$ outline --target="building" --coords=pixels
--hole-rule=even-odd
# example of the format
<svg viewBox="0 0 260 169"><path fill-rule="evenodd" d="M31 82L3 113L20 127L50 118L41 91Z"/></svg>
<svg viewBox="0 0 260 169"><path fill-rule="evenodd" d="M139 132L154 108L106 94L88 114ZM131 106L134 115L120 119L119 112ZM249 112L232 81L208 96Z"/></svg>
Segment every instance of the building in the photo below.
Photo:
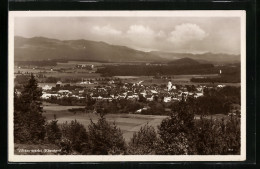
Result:
<svg viewBox="0 0 260 169"><path fill-rule="evenodd" d="M61 87L62 83L63 82L59 81L56 83L56 87Z"/></svg>
<svg viewBox="0 0 260 169"><path fill-rule="evenodd" d="M167 85L167 90L170 91L172 87L172 84L170 80Z"/></svg>
<svg viewBox="0 0 260 169"><path fill-rule="evenodd" d="M59 90L58 93L63 95L67 95L73 93L71 91L67 90Z"/></svg>
<svg viewBox="0 0 260 169"><path fill-rule="evenodd" d="M154 96L149 94L147 95L146 96L147 101L153 101L154 100Z"/></svg>
<svg viewBox="0 0 260 169"><path fill-rule="evenodd" d="M163 101L167 103L170 102L171 102L171 97L165 97L164 96Z"/></svg>
<svg viewBox="0 0 260 169"><path fill-rule="evenodd" d="M52 97L58 97L58 94L57 94L43 93L41 97L43 99L48 99Z"/></svg>
<svg viewBox="0 0 260 169"><path fill-rule="evenodd" d="M217 85L218 88L222 88L226 86L224 85Z"/></svg>
<svg viewBox="0 0 260 169"><path fill-rule="evenodd" d="M52 88L52 86L46 85L42 87L42 90L51 90Z"/></svg>
<svg viewBox="0 0 260 169"><path fill-rule="evenodd" d="M79 69L94 69L94 65L90 64L77 64L75 67Z"/></svg>

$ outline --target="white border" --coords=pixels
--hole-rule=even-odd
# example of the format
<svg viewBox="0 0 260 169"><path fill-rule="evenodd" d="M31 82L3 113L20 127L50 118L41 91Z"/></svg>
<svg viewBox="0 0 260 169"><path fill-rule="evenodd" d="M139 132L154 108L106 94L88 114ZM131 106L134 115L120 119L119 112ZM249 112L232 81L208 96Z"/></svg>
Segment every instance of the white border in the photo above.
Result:
<svg viewBox="0 0 260 169"><path fill-rule="evenodd" d="M94 162L117 161L138 161L142 162L147 161L241 161L246 160L246 12L241 10L207 10L203 11L9 11L9 40L8 73L8 88L9 86L8 95L8 161L11 162ZM14 75L14 21L15 17L78 17L105 17L109 16L118 17L240 17L241 29L241 155L137 155L66 155L14 155L13 121L13 111Z"/></svg>

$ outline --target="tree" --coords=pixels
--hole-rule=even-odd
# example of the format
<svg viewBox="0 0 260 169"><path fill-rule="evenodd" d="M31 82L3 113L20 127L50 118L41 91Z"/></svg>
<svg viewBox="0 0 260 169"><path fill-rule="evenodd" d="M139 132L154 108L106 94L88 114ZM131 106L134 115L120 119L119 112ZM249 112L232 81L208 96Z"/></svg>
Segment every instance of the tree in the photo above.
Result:
<svg viewBox="0 0 260 169"><path fill-rule="evenodd" d="M28 134L27 126L25 124L26 122L25 117L21 111L22 103L21 104L21 99L18 97L16 91L14 94L14 142L16 143L23 142L21 143L28 141L28 140L30 137L29 132Z"/></svg>
<svg viewBox="0 0 260 169"><path fill-rule="evenodd" d="M102 113L97 123L94 123L91 119L91 124L88 126L89 130L89 139L91 154L96 155L121 154L125 154L126 148L125 139L124 141L123 135L120 129L113 123L112 125L108 123Z"/></svg>
<svg viewBox="0 0 260 169"><path fill-rule="evenodd" d="M224 150L227 146L223 136L224 136L225 132L222 130L226 127L225 126L224 122L220 123L221 122L212 119L208 119L202 118L196 122L196 127L193 132L197 134L193 136L193 144L194 144L196 148L194 152L191 154L206 155L219 155L223 154Z"/></svg>
<svg viewBox="0 0 260 169"><path fill-rule="evenodd" d="M158 127L158 131L159 137L158 145L156 147L156 154L182 155L189 154L189 150L193 149L193 136L192 130L194 127L194 113L192 109L189 105L189 104L184 101L180 101L173 109L173 113L169 116L171 117L164 119Z"/></svg>
<svg viewBox="0 0 260 169"><path fill-rule="evenodd" d="M66 122L61 125L62 137L60 146L66 149L66 153L63 154L68 154L73 150L78 152L82 154L87 154L88 152L88 134L84 126L81 124L76 120L75 120L68 123Z"/></svg>
<svg viewBox="0 0 260 169"><path fill-rule="evenodd" d="M61 78L52 77L48 77L45 79L45 83L57 83L60 79Z"/></svg>
<svg viewBox="0 0 260 169"><path fill-rule="evenodd" d="M139 100L137 101L142 102L146 102L146 98L141 94L139 94Z"/></svg>
<svg viewBox="0 0 260 169"><path fill-rule="evenodd" d="M59 140L60 141L62 134L60 129L57 123L59 121L57 120L56 119L56 118L49 123L46 126L46 136L49 142L52 143L56 144Z"/></svg>
<svg viewBox="0 0 260 169"><path fill-rule="evenodd" d="M22 142L37 142L44 139L45 135L45 119L42 115L43 111L41 104L42 105L40 98L42 94L42 92L40 88L38 88L38 84L37 81L33 75L31 73L31 77L28 82L23 88L23 91L21 92L21 96L15 96L14 103L14 120L15 126L14 131L15 141ZM19 136L23 136L20 139Z"/></svg>
<svg viewBox="0 0 260 169"><path fill-rule="evenodd" d="M155 153L155 149L157 138L157 134L154 128L153 127L146 124L145 126L141 127L141 128L136 134L136 132L134 133L128 146L128 154L133 155L140 155L153 154Z"/></svg>
<svg viewBox="0 0 260 169"><path fill-rule="evenodd" d="M94 108L94 106L96 102L96 100L92 99L90 95L86 95L86 105L85 109L88 110L93 110Z"/></svg>
<svg viewBox="0 0 260 169"><path fill-rule="evenodd" d="M173 108L173 112L169 118L164 119L161 123L158 128L159 139L156 148L156 154L162 154L183 155L187 154L192 155L216 155L239 154L240 152L240 119L237 117L232 117L232 116L228 119L224 120L224 118L220 121L211 117L211 119L207 119L205 116L201 116L200 119L194 119L194 114L199 111L194 103L195 99L190 99L185 102L183 101L175 104Z"/></svg>
<svg viewBox="0 0 260 169"><path fill-rule="evenodd" d="M227 122L224 129L223 133L224 133L223 137L225 140L227 147L226 152L223 152L223 154L240 154L241 141L241 137L240 133L241 133L240 127L241 125L240 118L231 116L229 120Z"/></svg>
<svg viewBox="0 0 260 169"><path fill-rule="evenodd" d="M26 75L17 75L14 80L16 83L21 84L23 85L27 83L30 78L30 76Z"/></svg>

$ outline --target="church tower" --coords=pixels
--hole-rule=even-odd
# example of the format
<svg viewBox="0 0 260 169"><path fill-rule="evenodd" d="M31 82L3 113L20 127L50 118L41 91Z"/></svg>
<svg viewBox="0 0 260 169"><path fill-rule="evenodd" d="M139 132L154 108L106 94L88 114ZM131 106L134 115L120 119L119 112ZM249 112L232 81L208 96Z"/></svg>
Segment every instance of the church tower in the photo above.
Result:
<svg viewBox="0 0 260 169"><path fill-rule="evenodd" d="M171 81L169 81L167 86L167 90L170 91L172 89L172 85Z"/></svg>

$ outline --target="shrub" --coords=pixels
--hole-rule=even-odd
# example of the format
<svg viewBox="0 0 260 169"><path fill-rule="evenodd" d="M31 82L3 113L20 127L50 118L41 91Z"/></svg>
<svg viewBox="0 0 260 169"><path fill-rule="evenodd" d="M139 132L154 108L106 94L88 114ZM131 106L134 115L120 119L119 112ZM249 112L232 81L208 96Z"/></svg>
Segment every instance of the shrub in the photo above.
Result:
<svg viewBox="0 0 260 169"><path fill-rule="evenodd" d="M60 142L59 146L61 149L61 155L66 155L71 154L71 153L73 150L71 141L69 139L62 137Z"/></svg>
<svg viewBox="0 0 260 169"><path fill-rule="evenodd" d="M114 123L111 125L106 121L105 117L101 115L101 116L96 124L91 119L91 124L88 126L89 130L89 140L90 144L91 154L95 154L98 155L100 154L104 155L111 154L124 154L126 150L126 145L121 131Z"/></svg>
<svg viewBox="0 0 260 169"><path fill-rule="evenodd" d="M136 134L136 132L134 133L128 146L128 154L133 155L141 155L154 154L155 152L155 144L157 140L157 134L154 128L153 127L146 124L145 126L141 127L141 128Z"/></svg>

